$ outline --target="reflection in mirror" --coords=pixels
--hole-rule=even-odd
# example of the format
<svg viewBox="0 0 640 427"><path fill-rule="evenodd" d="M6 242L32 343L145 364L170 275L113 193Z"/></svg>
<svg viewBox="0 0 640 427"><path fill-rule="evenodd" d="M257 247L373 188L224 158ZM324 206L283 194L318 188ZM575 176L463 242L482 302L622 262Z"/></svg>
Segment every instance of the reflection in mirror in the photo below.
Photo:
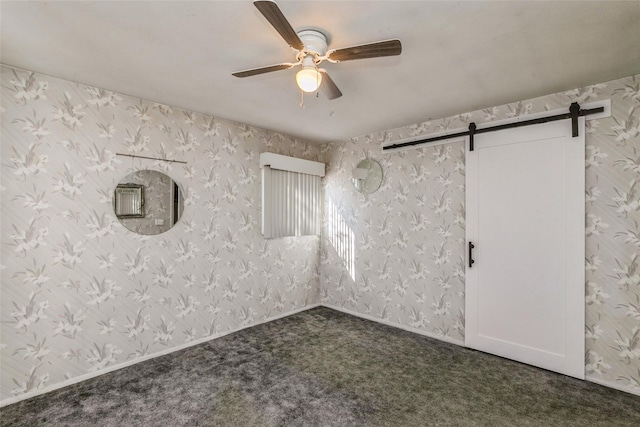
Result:
<svg viewBox="0 0 640 427"><path fill-rule="evenodd" d="M114 210L119 221L128 229L139 234L152 235L163 233L173 227L179 220L183 210L183 198L179 187L172 178L158 171L146 170L142 170L131 173L122 179L115 189L114 200Z"/></svg>
<svg viewBox="0 0 640 427"><path fill-rule="evenodd" d="M137 184L119 184L116 189L115 194L115 208L117 218L136 217L140 218L144 216L144 186Z"/></svg>
<svg viewBox="0 0 640 427"><path fill-rule="evenodd" d="M383 177L382 169L380 165L377 161L370 159L364 159L358 163L353 172L352 181L356 189L360 192L366 194L374 193L381 185Z"/></svg>

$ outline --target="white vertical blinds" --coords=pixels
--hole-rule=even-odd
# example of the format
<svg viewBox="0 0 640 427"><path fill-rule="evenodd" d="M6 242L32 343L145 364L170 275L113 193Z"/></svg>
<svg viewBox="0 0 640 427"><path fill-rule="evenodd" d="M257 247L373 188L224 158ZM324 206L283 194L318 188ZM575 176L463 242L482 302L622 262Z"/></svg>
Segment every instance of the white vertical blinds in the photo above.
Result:
<svg viewBox="0 0 640 427"><path fill-rule="evenodd" d="M313 174L277 169L265 164L262 167L262 231L265 238L274 238L290 236L315 235L320 234L321 224L321 204L322 200L321 193L321 176ZM324 172L324 164L322 164L322 172ZM299 161L302 159L293 159Z"/></svg>

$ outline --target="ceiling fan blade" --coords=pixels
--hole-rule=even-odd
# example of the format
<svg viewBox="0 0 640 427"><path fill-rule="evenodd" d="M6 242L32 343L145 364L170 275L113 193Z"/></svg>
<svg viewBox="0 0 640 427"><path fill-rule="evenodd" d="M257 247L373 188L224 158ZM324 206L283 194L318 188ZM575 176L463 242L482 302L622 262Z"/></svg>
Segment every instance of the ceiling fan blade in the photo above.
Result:
<svg viewBox="0 0 640 427"><path fill-rule="evenodd" d="M253 2L256 7L289 45L293 48L299 50L303 49L304 45L275 2L266 0L258 0Z"/></svg>
<svg viewBox="0 0 640 427"><path fill-rule="evenodd" d="M342 96L342 92L340 90L324 69L319 70L322 75L322 80L320 88L329 100L333 100Z"/></svg>
<svg viewBox="0 0 640 427"><path fill-rule="evenodd" d="M384 41L350 47L340 49L330 50L327 54L327 58L331 61L343 61L361 59L380 57L400 55L402 51L402 46L400 40L396 39Z"/></svg>
<svg viewBox="0 0 640 427"><path fill-rule="evenodd" d="M289 69L296 65L292 63L283 63L279 64L265 67L251 69L232 73L233 76L241 78L253 76L270 72Z"/></svg>

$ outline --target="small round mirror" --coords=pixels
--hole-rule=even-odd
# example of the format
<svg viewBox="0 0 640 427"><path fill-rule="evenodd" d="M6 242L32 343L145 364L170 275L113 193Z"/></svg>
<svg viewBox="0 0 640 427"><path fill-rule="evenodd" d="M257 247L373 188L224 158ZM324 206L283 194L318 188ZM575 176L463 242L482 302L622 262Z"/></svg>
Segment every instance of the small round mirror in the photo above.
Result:
<svg viewBox="0 0 640 427"><path fill-rule="evenodd" d="M115 213L119 221L128 229L141 235L154 235L162 233L172 228L179 220L183 210L183 197L179 187L172 178L158 171L146 170L141 170L132 173L123 178L115 189L113 204Z"/></svg>
<svg viewBox="0 0 640 427"><path fill-rule="evenodd" d="M381 165L376 160L366 159L359 162L353 172L352 180L355 187L359 192L367 194L373 193L378 190L382 182L383 176Z"/></svg>

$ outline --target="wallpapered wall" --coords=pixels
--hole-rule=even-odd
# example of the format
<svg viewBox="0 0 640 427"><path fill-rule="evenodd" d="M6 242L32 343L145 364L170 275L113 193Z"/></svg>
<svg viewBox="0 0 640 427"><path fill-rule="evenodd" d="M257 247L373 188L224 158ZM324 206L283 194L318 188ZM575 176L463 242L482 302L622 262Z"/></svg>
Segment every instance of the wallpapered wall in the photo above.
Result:
<svg viewBox="0 0 640 427"><path fill-rule="evenodd" d="M1 398L5 400L90 373L302 308L318 301L343 308L458 343L464 340L464 146L456 143L382 154L381 143L489 121L563 107L574 101L612 100L612 117L588 122L587 148L586 377L640 394L640 112L640 75L562 93L324 145L320 148L290 137L2 65L1 258ZM263 150L326 162L324 238L262 239L259 228L260 190L258 159ZM126 230L112 214L112 191L123 176L140 168L165 172L180 184L185 198L185 214L175 228L156 236L139 236ZM381 188L370 196L358 194L350 183L351 170L365 156L379 160L386 175ZM188 165L117 157L116 152L186 160Z"/></svg>
<svg viewBox="0 0 640 427"><path fill-rule="evenodd" d="M71 82L2 66L1 248L2 308L1 320L2 400L206 337L231 330L316 303L319 285L318 236L265 241L260 234L260 193L259 152L269 151L318 161L318 147L286 136ZM119 224L112 210L112 192L121 178L137 169L154 169L168 174L182 187L185 207L183 217L173 229L156 236L138 236ZM188 161L185 165L115 156L117 152Z"/></svg>
<svg viewBox="0 0 640 427"><path fill-rule="evenodd" d="M566 107L573 101L582 103L611 98L613 117L587 122L586 151L586 375L588 379L640 394L640 75L538 98L359 137L322 147L328 171L325 180L325 220L321 254L321 299L324 303L407 327L448 340L462 343L464 339L465 158L463 142L383 154L381 144L455 128L467 128L470 122L481 123ZM382 187L376 193L366 196L359 194L350 183L351 170L366 156L382 163L385 176ZM350 247L350 240L354 241L354 251L342 250Z"/></svg>

